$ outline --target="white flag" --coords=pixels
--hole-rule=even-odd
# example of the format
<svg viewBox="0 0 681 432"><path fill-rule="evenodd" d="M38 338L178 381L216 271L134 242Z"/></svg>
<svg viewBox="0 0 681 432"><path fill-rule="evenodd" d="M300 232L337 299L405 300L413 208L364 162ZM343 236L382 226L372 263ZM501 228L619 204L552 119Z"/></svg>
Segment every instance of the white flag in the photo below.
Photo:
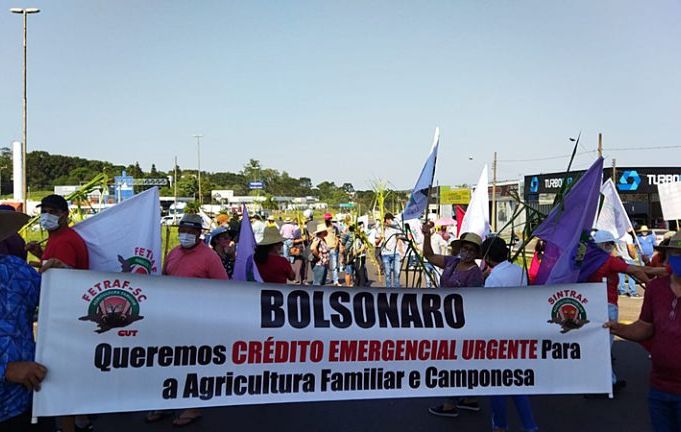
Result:
<svg viewBox="0 0 681 432"><path fill-rule="evenodd" d="M160 274L161 264L160 204L158 187L154 187L97 214L73 227L81 236L88 247L90 270L113 272L129 272L141 274Z"/></svg>
<svg viewBox="0 0 681 432"><path fill-rule="evenodd" d="M471 232L479 235L484 240L490 231L489 203L488 182L488 167L485 165L480 176L478 183L472 195L471 200L465 214L460 231L460 234Z"/></svg>
<svg viewBox="0 0 681 432"><path fill-rule="evenodd" d="M599 230L605 230L610 232L617 238L622 238L629 230L633 230L631 223L622 203L612 179L608 179L601 187L601 193L603 196L603 200L600 213L596 222L595 228Z"/></svg>

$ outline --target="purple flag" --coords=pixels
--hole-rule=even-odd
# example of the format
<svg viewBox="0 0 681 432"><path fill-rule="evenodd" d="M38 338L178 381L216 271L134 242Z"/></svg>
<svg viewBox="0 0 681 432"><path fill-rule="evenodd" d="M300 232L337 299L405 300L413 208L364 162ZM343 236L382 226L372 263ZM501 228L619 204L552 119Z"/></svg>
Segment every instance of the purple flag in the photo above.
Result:
<svg viewBox="0 0 681 432"><path fill-rule="evenodd" d="M236 255L232 279L240 281L252 281L263 282L253 259L256 243L246 206L243 204L242 213L243 217L240 226L239 241L236 248Z"/></svg>
<svg viewBox="0 0 681 432"><path fill-rule="evenodd" d="M536 285L550 284L573 283L577 282L583 260L585 256L589 236L596 214L602 181L603 163L603 158L598 158L589 169L573 186L565 196L563 202L554 207L542 224L534 231L533 235L545 241L545 252L538 272Z"/></svg>

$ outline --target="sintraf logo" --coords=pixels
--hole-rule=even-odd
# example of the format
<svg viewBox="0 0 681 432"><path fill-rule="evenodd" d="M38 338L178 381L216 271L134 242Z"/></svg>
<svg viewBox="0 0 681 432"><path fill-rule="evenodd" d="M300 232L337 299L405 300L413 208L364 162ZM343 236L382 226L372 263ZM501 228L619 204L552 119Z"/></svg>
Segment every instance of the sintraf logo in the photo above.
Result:
<svg viewBox="0 0 681 432"><path fill-rule="evenodd" d="M548 300L549 304L552 305L551 315L551 319L546 322L559 324L561 328L561 333L567 333L568 331L575 330L580 328L589 322L584 305L588 303L588 300L575 290L563 290L555 293Z"/></svg>
<svg viewBox="0 0 681 432"><path fill-rule="evenodd" d="M617 189L620 191L636 191L641 183L641 178L636 170L630 170L628 171L624 171L617 184Z"/></svg>
<svg viewBox="0 0 681 432"><path fill-rule="evenodd" d="M135 288L126 280L113 279L115 280L105 280L94 285L88 289L81 298L88 303L87 315L80 317L80 321L91 321L97 323L97 333L103 333L113 328L121 328L143 319L140 313L140 303L147 299L141 288Z"/></svg>
<svg viewBox="0 0 681 432"><path fill-rule="evenodd" d="M530 182L530 192L532 193L536 193L538 192L539 184L539 180L537 176L533 176Z"/></svg>

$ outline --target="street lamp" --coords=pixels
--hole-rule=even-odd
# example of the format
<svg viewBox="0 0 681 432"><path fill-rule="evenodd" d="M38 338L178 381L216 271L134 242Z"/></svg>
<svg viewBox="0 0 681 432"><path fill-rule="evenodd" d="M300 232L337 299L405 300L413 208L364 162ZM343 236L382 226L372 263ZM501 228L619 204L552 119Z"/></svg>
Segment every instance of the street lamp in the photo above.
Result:
<svg viewBox="0 0 681 432"><path fill-rule="evenodd" d="M22 158L23 162L22 173L22 184L23 206L23 211L27 212L27 178L26 174L27 164L26 156L27 148L27 16L30 14L34 14L40 12L40 10L36 8L11 8L10 12L23 15L23 110L22 145Z"/></svg>
<svg viewBox="0 0 681 432"><path fill-rule="evenodd" d="M198 169L198 181L199 201L199 205L203 204L202 203L202 199L201 178L200 157L200 139L204 136L200 134L195 134L194 137L197 141L197 147Z"/></svg>

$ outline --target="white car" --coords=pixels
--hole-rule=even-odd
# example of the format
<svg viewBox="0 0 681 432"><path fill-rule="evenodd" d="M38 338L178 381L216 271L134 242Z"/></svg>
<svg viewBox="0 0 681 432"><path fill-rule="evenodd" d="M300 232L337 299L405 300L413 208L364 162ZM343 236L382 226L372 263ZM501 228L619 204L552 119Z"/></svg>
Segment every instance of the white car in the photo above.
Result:
<svg viewBox="0 0 681 432"><path fill-rule="evenodd" d="M170 214L172 215L163 216L161 219L161 225L177 225L181 219L183 215L178 213L176 217L174 214Z"/></svg>

